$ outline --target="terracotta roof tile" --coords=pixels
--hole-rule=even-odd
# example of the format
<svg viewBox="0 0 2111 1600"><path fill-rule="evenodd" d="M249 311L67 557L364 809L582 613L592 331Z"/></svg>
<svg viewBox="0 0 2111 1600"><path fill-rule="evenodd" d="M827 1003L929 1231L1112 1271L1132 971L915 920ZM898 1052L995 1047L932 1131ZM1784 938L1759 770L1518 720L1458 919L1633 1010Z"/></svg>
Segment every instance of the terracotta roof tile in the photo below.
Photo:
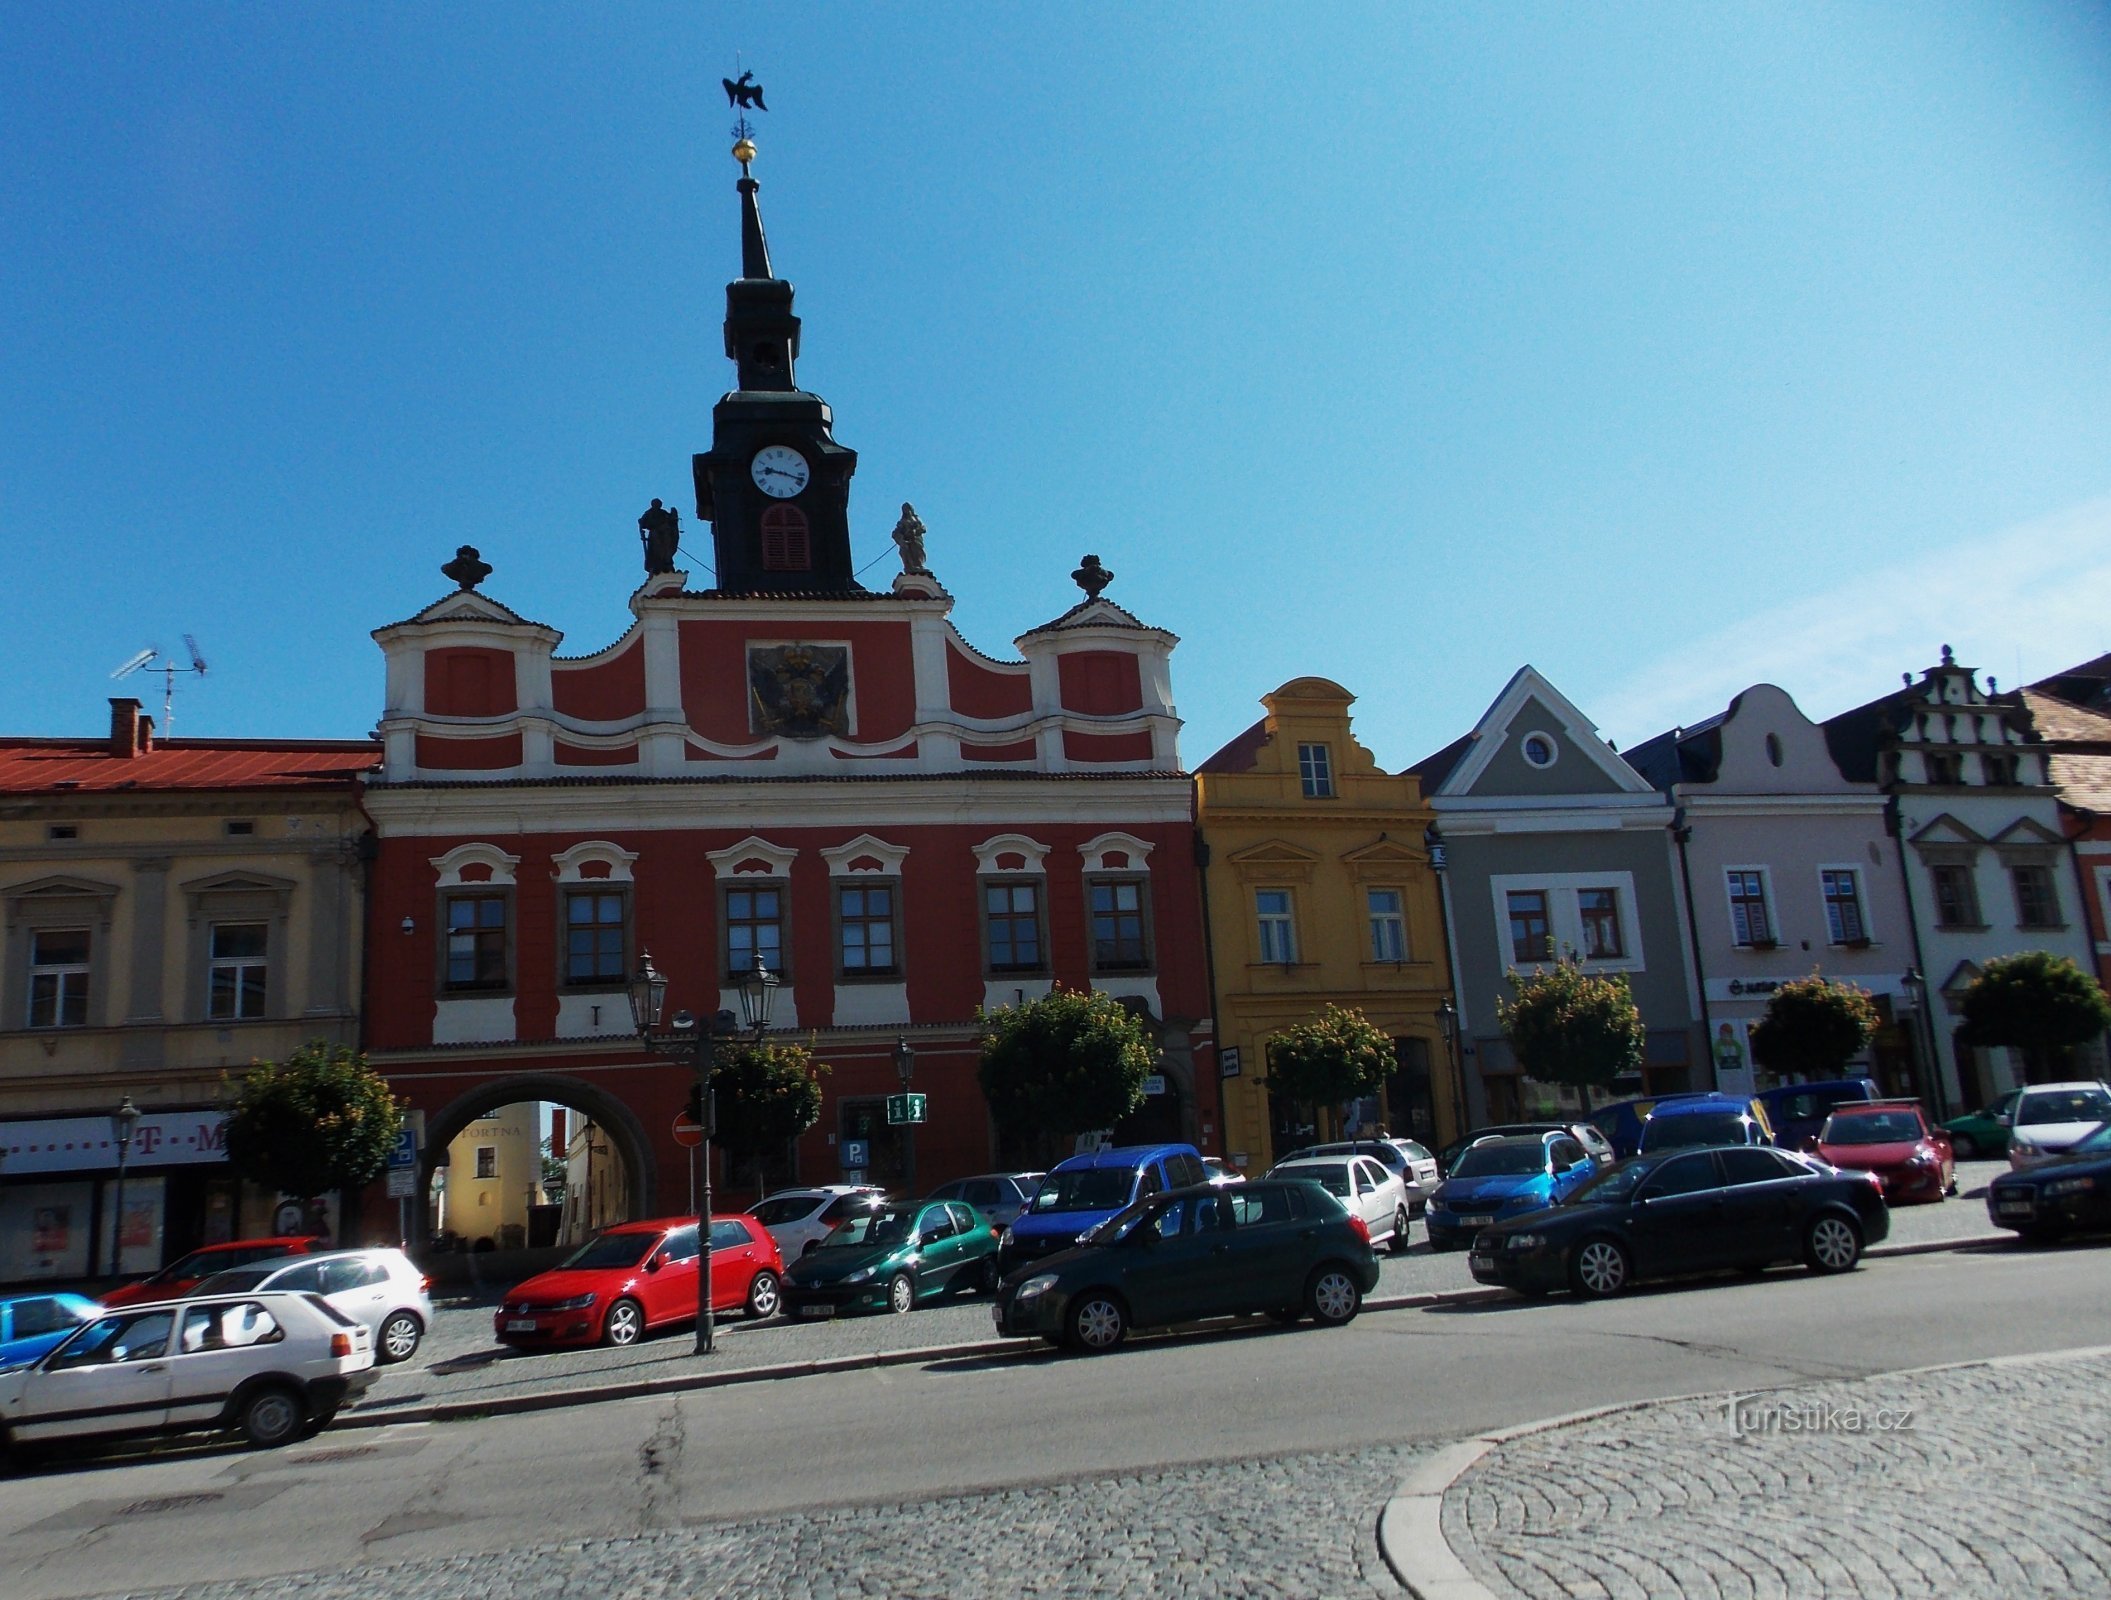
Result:
<svg viewBox="0 0 2111 1600"><path fill-rule="evenodd" d="M130 758L112 755L107 739L0 739L0 793L88 793L349 788L356 777L378 770L382 747L365 741L171 740Z"/></svg>

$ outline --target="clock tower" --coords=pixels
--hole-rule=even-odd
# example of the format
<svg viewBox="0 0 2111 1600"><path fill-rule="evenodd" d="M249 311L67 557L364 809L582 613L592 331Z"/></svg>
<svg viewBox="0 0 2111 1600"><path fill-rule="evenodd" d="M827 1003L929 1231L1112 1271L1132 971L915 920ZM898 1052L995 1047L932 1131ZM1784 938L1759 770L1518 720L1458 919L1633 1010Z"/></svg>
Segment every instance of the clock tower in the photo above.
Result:
<svg viewBox="0 0 2111 1600"><path fill-rule="evenodd" d="M786 592L828 593L863 592L852 576L846 503L857 454L833 440L831 408L819 397L798 389L793 370L800 346L800 319L792 312L793 286L773 273L757 201L759 185L748 172L755 147L744 137L733 151L740 164L742 275L726 287L725 352L736 364L737 386L714 407L712 449L693 458L698 517L712 522L717 592L731 594Z"/></svg>

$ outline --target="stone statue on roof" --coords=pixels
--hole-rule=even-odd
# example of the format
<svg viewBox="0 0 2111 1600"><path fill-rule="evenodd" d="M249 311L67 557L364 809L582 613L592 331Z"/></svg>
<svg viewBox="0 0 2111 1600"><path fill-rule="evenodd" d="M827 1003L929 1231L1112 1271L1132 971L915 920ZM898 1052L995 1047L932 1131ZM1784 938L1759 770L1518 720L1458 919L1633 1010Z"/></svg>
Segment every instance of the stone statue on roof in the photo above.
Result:
<svg viewBox="0 0 2111 1600"><path fill-rule="evenodd" d="M925 543L926 527L909 502L903 502L900 518L891 535L900 552L904 573L927 574Z"/></svg>
<svg viewBox="0 0 2111 1600"><path fill-rule="evenodd" d="M654 498L649 509L637 519L644 551L644 569L649 576L674 571L674 558L679 546L680 528L678 512Z"/></svg>

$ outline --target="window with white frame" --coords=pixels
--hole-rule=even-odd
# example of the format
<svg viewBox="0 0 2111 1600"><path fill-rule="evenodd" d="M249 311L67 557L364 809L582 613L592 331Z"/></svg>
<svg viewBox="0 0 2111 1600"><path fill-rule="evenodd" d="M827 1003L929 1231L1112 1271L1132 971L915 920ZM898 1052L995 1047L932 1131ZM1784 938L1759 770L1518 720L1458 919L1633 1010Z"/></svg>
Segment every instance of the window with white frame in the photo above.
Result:
<svg viewBox="0 0 2111 1600"><path fill-rule="evenodd" d="M1334 793L1329 746L1322 743L1303 743L1298 746L1299 767L1303 797L1308 798L1330 798Z"/></svg>
<svg viewBox="0 0 2111 1600"><path fill-rule="evenodd" d="M1821 869L1821 890L1825 907L1830 941L1835 944L1866 944L1868 937L1859 890L1859 873L1854 869Z"/></svg>
<svg viewBox="0 0 2111 1600"><path fill-rule="evenodd" d="M1749 868L1727 869L1726 879L1734 941L1738 946L1765 947L1775 943L1766 890L1766 875L1763 869Z"/></svg>
<svg viewBox="0 0 2111 1600"><path fill-rule="evenodd" d="M28 1025L33 1028L78 1027L87 1025L91 947L91 934L87 928L69 929L38 929L31 933Z"/></svg>
<svg viewBox="0 0 2111 1600"><path fill-rule="evenodd" d="M268 925L264 922L213 923L209 933L207 1015L212 1020L256 1020L265 1016L268 964Z"/></svg>
<svg viewBox="0 0 2111 1600"><path fill-rule="evenodd" d="M1582 934L1581 953L1588 960L1619 960L1626 954L1622 931L1618 891L1614 886L1582 888L1577 891L1578 911Z"/></svg>
<svg viewBox="0 0 2111 1600"><path fill-rule="evenodd" d="M1401 963L1408 959L1403 897L1399 889L1366 889L1367 920L1370 942L1370 960L1377 962Z"/></svg>
<svg viewBox="0 0 2111 1600"><path fill-rule="evenodd" d="M1255 894L1255 909L1260 961L1264 964L1292 965L1296 960L1296 944L1291 891L1284 889L1256 889Z"/></svg>

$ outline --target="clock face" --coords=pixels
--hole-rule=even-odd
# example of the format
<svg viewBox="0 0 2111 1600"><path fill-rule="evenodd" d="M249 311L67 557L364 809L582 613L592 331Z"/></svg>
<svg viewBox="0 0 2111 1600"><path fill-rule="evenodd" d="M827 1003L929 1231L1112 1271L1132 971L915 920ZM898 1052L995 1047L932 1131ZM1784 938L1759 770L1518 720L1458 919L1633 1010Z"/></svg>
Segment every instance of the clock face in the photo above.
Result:
<svg viewBox="0 0 2111 1600"><path fill-rule="evenodd" d="M796 496L806 488L810 480L811 470L807 461L799 452L787 446L775 445L763 448L753 458L751 464L751 478L760 490L773 498L786 499Z"/></svg>

